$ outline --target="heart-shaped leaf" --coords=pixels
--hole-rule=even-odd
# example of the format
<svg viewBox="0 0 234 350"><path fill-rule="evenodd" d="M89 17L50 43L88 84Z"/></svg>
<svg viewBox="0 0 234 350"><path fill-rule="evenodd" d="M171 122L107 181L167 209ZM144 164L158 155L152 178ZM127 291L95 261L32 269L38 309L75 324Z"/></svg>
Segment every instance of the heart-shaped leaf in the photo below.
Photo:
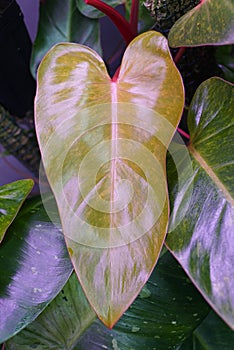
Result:
<svg viewBox="0 0 234 350"><path fill-rule="evenodd" d="M233 0L203 0L201 3L183 16L174 24L169 33L168 37L170 46L174 47L183 46L215 45L223 45L232 44L234 39L234 11Z"/></svg>
<svg viewBox="0 0 234 350"><path fill-rule="evenodd" d="M8 184L4 185L0 187L0 244L6 232L6 231L16 216L18 212L24 201L32 189L34 182L30 179L24 179L26 180L21 180Z"/></svg>
<svg viewBox="0 0 234 350"><path fill-rule="evenodd" d="M17 217L11 225L5 238L0 247L0 343L11 337L18 332L38 316L47 305L57 294L66 282L72 271L72 267L69 258L64 241L63 236L58 227L53 225L48 218L44 210L40 198L27 200Z"/></svg>
<svg viewBox="0 0 234 350"><path fill-rule="evenodd" d="M234 277L233 273L234 259L234 198L233 176L234 170L234 160L232 143L234 131L234 100L233 95L234 89L233 85L218 78L211 78L200 85L194 97L189 111L188 122L191 137L189 150L194 171L193 177L187 175L186 167L180 175L181 187L178 192L177 173L171 161L168 166L169 191L173 212L170 232L167 238L167 244L184 269L214 309L226 322L230 327L234 328ZM193 189L191 198L187 193Z"/></svg>
<svg viewBox="0 0 234 350"><path fill-rule="evenodd" d="M55 46L45 57L38 71L38 89L36 99L36 129L46 173L57 202L67 245L78 277L91 304L102 321L111 328L114 324L133 301L148 278L155 264L165 237L168 219L168 205L165 169L165 159L166 151L179 120L183 106L183 90L180 76L171 58L166 39L160 33L149 32L141 35L132 41L124 55L117 81L112 81L108 75L103 60L92 49L76 44L63 44Z"/></svg>
<svg viewBox="0 0 234 350"><path fill-rule="evenodd" d="M33 47L31 59L31 70L33 75L36 75L37 68L43 57L52 46L61 42L75 42L86 45L101 53L99 26L98 20L89 19L80 13L76 6L76 0L47 0L40 4L40 10L38 30L37 35Z"/></svg>
<svg viewBox="0 0 234 350"><path fill-rule="evenodd" d="M76 0L76 3L79 10L83 15L93 19L99 18L104 16L104 14L102 12L98 10L94 7L90 5L86 4L85 0ZM115 7L124 3L126 1L124 0L103 0L103 2L108 4L109 6L114 7Z"/></svg>
<svg viewBox="0 0 234 350"><path fill-rule="evenodd" d="M180 266L170 254L166 253L159 260L157 267L138 297L112 330L107 329L96 317L87 301L75 274L73 274L61 292L34 322L7 343L7 350L53 349L60 350L76 349L81 350L115 349L128 350L149 350L156 349L161 350L178 348L184 341L202 321L210 309L207 304L187 277Z"/></svg>

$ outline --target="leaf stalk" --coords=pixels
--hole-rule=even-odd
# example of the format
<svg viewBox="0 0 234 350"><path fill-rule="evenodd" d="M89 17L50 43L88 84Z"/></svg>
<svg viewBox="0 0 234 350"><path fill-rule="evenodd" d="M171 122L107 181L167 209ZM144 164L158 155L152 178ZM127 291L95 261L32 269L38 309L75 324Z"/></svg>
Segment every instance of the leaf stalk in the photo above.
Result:
<svg viewBox="0 0 234 350"><path fill-rule="evenodd" d="M139 5L139 0L132 0L131 10L130 15L130 25L132 30L135 35L136 37L138 33L138 23Z"/></svg>

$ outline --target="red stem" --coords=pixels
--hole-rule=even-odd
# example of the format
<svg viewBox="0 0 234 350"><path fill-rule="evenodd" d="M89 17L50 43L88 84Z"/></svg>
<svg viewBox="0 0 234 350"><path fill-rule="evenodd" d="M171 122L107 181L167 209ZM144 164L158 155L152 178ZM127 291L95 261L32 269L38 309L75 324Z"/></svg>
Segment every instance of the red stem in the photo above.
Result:
<svg viewBox="0 0 234 350"><path fill-rule="evenodd" d="M111 80L113 81L111 82L116 82L118 78L120 70L120 65L115 72Z"/></svg>
<svg viewBox="0 0 234 350"><path fill-rule="evenodd" d="M139 0L132 0L131 10L130 15L130 25L135 36L137 36L138 30L138 21L139 5Z"/></svg>
<svg viewBox="0 0 234 350"><path fill-rule="evenodd" d="M177 130L180 134L189 140L190 139L190 135L178 127Z"/></svg>
<svg viewBox="0 0 234 350"><path fill-rule="evenodd" d="M109 17L116 26L123 37L126 43L127 44L128 44L134 39L135 35L135 34L132 29L130 23L117 11L109 5L100 0L85 0L85 3L92 6L96 8L102 12Z"/></svg>
<svg viewBox="0 0 234 350"><path fill-rule="evenodd" d="M181 47L178 51L174 59L174 61L177 65L178 63L182 57L186 49L186 47Z"/></svg>

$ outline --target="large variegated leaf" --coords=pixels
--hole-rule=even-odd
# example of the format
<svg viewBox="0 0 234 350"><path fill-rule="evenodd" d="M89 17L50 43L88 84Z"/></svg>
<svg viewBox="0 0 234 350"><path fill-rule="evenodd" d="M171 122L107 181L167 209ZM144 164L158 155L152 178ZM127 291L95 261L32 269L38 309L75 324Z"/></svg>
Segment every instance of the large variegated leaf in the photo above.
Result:
<svg viewBox="0 0 234 350"><path fill-rule="evenodd" d="M209 307L183 271L180 266L167 252L159 261L149 280L137 298L112 330L107 329L97 318L87 301L75 274L73 274L61 292L35 321L19 334L7 342L6 350L47 350L51 349L62 350L74 349L79 350L98 350L102 349L111 350L154 350L177 349L202 321L209 311Z"/></svg>
<svg viewBox="0 0 234 350"><path fill-rule="evenodd" d="M180 175L181 187L178 192L178 187L176 171L171 162L168 166L168 176L171 204L173 211L170 233L167 238L167 244L190 277L211 305L230 327L234 328L234 276L233 272L234 260L234 189L233 184L234 164L233 147L232 143L234 135L234 86L218 78L211 78L205 82L198 88L191 105L188 122L191 138L189 150L194 171L193 177L187 175L186 167ZM187 194L193 188L191 199Z"/></svg>
<svg viewBox="0 0 234 350"><path fill-rule="evenodd" d="M35 198L26 201L15 219L9 228L7 233L0 247L0 343L11 337L35 319L47 305L58 293L64 285L69 277L73 269L69 258L63 236L59 227L54 225L47 216L40 198Z"/></svg>
<svg viewBox="0 0 234 350"><path fill-rule="evenodd" d="M91 304L102 321L111 327L133 301L148 278L156 262L164 240L168 219L168 204L165 171L165 159L166 151L179 120L183 106L183 90L179 74L171 58L166 39L160 34L153 31L143 34L131 42L124 55L118 79L113 82L108 75L103 60L92 50L84 46L73 44L63 44L55 46L45 57L39 69L36 102L36 129L46 173L57 201L66 241L77 275Z"/></svg>
<svg viewBox="0 0 234 350"><path fill-rule="evenodd" d="M29 179L24 180L20 180L9 184L4 185L0 187L0 244L6 231L17 214L24 201L32 189L33 185L33 181Z"/></svg>
<svg viewBox="0 0 234 350"><path fill-rule="evenodd" d="M183 46L213 45L222 45L233 44L234 40L234 5L233 0L203 0L200 4L187 13L178 20L171 29L168 37L170 46L174 47Z"/></svg>

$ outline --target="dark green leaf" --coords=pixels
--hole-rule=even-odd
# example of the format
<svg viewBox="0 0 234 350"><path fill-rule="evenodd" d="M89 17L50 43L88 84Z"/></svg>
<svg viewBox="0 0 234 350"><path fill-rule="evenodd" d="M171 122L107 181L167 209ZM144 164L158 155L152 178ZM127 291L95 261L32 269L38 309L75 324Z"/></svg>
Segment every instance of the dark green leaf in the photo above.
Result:
<svg viewBox="0 0 234 350"><path fill-rule="evenodd" d="M232 45L229 45L225 46L221 46L217 48L216 53L216 60L218 65L221 69L223 71L224 77L227 80L233 83L234 83L234 46Z"/></svg>
<svg viewBox="0 0 234 350"><path fill-rule="evenodd" d="M201 3L183 16L175 23L171 29L168 37L170 46L174 47L183 46L215 45L223 45L232 44L234 41L234 8L233 0L203 0Z"/></svg>
<svg viewBox="0 0 234 350"><path fill-rule="evenodd" d="M150 30L154 27L155 23L155 19L151 17L148 11L145 7L146 6L141 5L139 9L139 14L138 29L139 33L141 33Z"/></svg>
<svg viewBox="0 0 234 350"><path fill-rule="evenodd" d="M7 343L7 350L28 350L32 349L41 350L66 350L70 349L83 350L98 350L102 349L117 350L154 350L174 349L184 341L202 321L210 309L185 274L178 263L174 260L170 254L166 253L159 260L157 267L138 297L112 330L105 327L96 317L86 300L75 274L73 274L66 285L57 297L33 323Z"/></svg>
<svg viewBox="0 0 234 350"><path fill-rule="evenodd" d="M8 184L4 185L0 187L0 243L2 241L6 231L16 216L18 212L24 201L32 189L34 182L30 178L25 180L21 180Z"/></svg>
<svg viewBox="0 0 234 350"><path fill-rule="evenodd" d="M138 21L138 32L141 33L146 31L152 29L156 21L150 14L148 10L146 8L143 2L144 1L141 1L139 6ZM125 0L125 6L126 16L127 20L130 20L130 14L131 10L132 0Z"/></svg>
<svg viewBox="0 0 234 350"><path fill-rule="evenodd" d="M217 316L214 312L210 312L204 320L193 333L193 335L188 339L186 341L178 350L229 350L233 348L234 340L234 332Z"/></svg>
<svg viewBox="0 0 234 350"><path fill-rule="evenodd" d="M210 312L206 319L202 323L196 330L193 337L194 339L194 350L229 350L233 348L234 342L234 332L217 316L214 312Z"/></svg>
<svg viewBox="0 0 234 350"><path fill-rule="evenodd" d="M59 228L53 225L49 220L43 208L43 205L40 199L34 199L26 202L10 227L8 233L0 247L0 342L4 341L18 332L38 316L46 306L56 295L61 289L66 282L72 270L72 268L62 234Z"/></svg>
<svg viewBox="0 0 234 350"><path fill-rule="evenodd" d="M105 15L100 11L98 10L94 7L90 5L86 4L84 0L76 0L76 3L79 10L83 15L93 19L99 18L103 16ZM119 5L124 3L125 0L103 0L103 2L113 7L115 7Z"/></svg>
<svg viewBox="0 0 234 350"><path fill-rule="evenodd" d="M88 47L75 44L61 44L56 46L43 59L38 72L38 87L36 99L36 129L46 173L56 198L66 241L77 275L93 308L106 325L112 326L133 301L148 278L157 260L165 237L168 220L168 202L165 169L166 150L178 124L183 106L183 88L180 76L172 60L166 39L160 34L152 31L142 34L133 40L125 51L117 81L111 81L101 57Z"/></svg>
<svg viewBox="0 0 234 350"><path fill-rule="evenodd" d="M234 327L234 276L233 272L234 260L234 199L234 185L233 181L234 167L234 156L232 144L234 133L234 86L218 78L211 78L203 83L197 90L190 107L188 119L190 134L190 144L188 148L190 153L193 170L192 177L184 164L184 171L180 173L181 187L179 191L176 170L171 161L168 165L168 176L172 215L171 230L167 238L167 244L184 269L207 300L221 317L232 327ZM189 196L189 191L192 191L192 197ZM180 162L183 166L183 158Z"/></svg>
<svg viewBox="0 0 234 350"><path fill-rule="evenodd" d="M33 75L35 76L39 64L46 53L54 45L61 42L74 42L86 45L101 53L99 26L98 20L89 19L81 14L78 10L76 6L75 0L46 0L46 2L40 4L40 13L37 37L36 38L33 48L31 60L31 70Z"/></svg>

